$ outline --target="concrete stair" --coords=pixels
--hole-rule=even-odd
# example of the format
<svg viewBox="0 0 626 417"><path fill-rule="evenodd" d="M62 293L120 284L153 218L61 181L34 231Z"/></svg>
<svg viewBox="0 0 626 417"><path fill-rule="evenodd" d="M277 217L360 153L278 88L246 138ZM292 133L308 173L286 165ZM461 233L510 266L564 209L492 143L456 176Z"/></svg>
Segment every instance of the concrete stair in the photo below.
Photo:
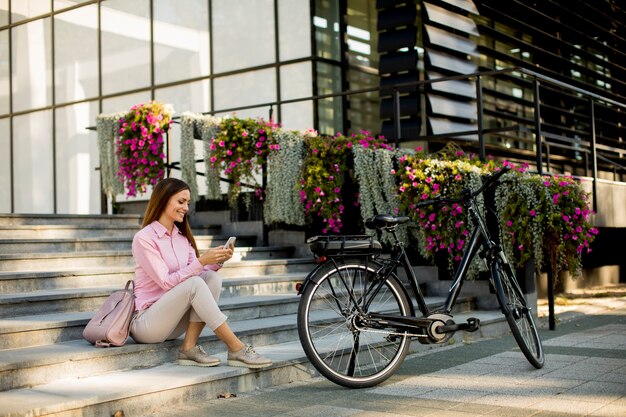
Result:
<svg viewBox="0 0 626 417"><path fill-rule="evenodd" d="M294 248L289 246L256 247L256 236L238 236L236 255L220 272L224 279L220 305L238 336L275 361L270 368L258 371L223 366L212 368L178 367L175 362L180 340L154 344L136 344L130 339L124 347L97 349L82 339L82 330L94 312L108 295L134 276L130 247L132 236L139 228L139 216L56 216L0 215L0 416L109 416L121 409L128 415L143 416L158 408L177 404L184 400L210 398L224 391L241 392L310 378L316 374L304 355L298 339L296 317L299 298L296 294L296 287L314 267L312 257L294 258ZM478 333L458 334L454 338L476 338L499 334L508 330L500 314L489 311L476 311L476 298L463 296L459 300L454 318L461 321L470 316L478 316L484 325ZM225 358L224 346L210 330L204 330L199 342L210 352ZM223 243L228 236L222 235L218 225L205 228L213 235L196 235L199 246L203 248ZM430 307L442 304L444 297L427 297ZM415 342L411 345L414 350L433 348ZM425 267L422 274L433 277L433 270Z"/></svg>

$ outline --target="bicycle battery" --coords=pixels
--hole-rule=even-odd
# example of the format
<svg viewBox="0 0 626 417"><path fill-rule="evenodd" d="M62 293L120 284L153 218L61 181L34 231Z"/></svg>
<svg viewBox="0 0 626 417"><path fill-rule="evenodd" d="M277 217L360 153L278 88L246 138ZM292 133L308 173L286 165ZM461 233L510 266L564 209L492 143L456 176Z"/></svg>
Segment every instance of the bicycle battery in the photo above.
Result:
<svg viewBox="0 0 626 417"><path fill-rule="evenodd" d="M351 255L376 255L380 253L382 249L380 242L367 235L330 235L324 236L318 235L310 238L306 241L310 249L317 257L326 256Z"/></svg>

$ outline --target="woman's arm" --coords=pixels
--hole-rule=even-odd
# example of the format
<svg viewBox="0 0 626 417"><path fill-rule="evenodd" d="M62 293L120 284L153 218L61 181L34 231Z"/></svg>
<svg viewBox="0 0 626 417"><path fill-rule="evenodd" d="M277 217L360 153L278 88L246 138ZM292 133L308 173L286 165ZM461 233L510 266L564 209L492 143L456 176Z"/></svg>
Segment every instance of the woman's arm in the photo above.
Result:
<svg viewBox="0 0 626 417"><path fill-rule="evenodd" d="M160 252L153 241L145 238L137 234L133 240L132 247L132 253L138 266L162 288L168 290L192 276L201 274L203 266L197 258L190 262L186 266L175 272L169 274L169 269L164 260Z"/></svg>

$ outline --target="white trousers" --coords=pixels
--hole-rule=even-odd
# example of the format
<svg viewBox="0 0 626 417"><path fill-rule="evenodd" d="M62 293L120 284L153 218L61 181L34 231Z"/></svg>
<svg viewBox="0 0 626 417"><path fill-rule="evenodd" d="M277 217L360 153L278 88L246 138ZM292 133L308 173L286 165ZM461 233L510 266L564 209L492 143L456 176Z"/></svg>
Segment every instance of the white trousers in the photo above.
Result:
<svg viewBox="0 0 626 417"><path fill-rule="evenodd" d="M137 343L158 343L168 340L177 338L185 332L190 322L203 322L213 331L226 321L227 317L222 313L217 304L220 295L222 284L222 279L216 271L205 271L199 276L191 277L168 291L157 301L149 307L136 313L131 324L131 336Z"/></svg>

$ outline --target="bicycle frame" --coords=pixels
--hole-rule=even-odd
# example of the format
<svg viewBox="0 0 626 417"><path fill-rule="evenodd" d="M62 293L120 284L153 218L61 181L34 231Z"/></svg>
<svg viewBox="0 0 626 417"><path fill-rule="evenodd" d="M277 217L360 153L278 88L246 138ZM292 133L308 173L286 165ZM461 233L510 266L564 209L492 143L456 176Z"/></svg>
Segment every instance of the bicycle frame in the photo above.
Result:
<svg viewBox="0 0 626 417"><path fill-rule="evenodd" d="M472 261L481 248L485 248L480 256L486 261L489 266L498 247L491 239L484 219L478 215L475 201L472 198L467 206L469 218L471 222L474 226L468 246L456 271L455 276L451 285L445 302L442 308L439 312L449 315L453 309L462 287L463 282L466 278L467 272ZM404 244L397 237L395 231L392 232L396 243L394 247L397 252L396 256L385 263L394 265L383 277L386 279L397 265L401 264L407 274L412 291L420 311L424 317L430 316L431 312L427 306L417 280L404 249Z"/></svg>

